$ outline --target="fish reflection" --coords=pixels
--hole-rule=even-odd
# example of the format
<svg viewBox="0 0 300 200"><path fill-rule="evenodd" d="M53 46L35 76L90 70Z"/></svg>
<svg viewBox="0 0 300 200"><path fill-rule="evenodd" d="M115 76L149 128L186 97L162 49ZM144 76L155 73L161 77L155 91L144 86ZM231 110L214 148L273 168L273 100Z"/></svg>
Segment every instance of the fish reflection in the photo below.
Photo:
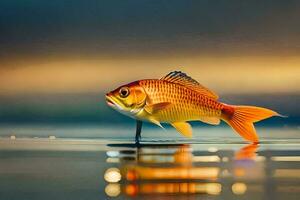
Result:
<svg viewBox="0 0 300 200"><path fill-rule="evenodd" d="M107 162L119 164L119 168L110 168L105 171L104 178L108 184L105 189L108 196L113 197L117 196L121 193L125 195L132 196L147 194L196 194L219 195L222 191L221 179L227 177L233 177L240 178L245 176L252 167L252 162L256 163L258 144L252 144L244 147L235 153L231 162L230 156L225 156L219 153L217 148L213 147L208 148L207 151L194 152L191 145L145 145L138 148L125 149L120 146L120 151L107 151ZM231 188L233 194L240 195L244 194L247 190L247 185L240 179L236 179L241 181L232 184ZM226 163L233 164L231 167L222 167ZM261 174L249 173L256 177Z"/></svg>
<svg viewBox="0 0 300 200"><path fill-rule="evenodd" d="M168 149L170 153L157 153L159 152L163 152L163 149L153 149L145 148L139 149L139 154L138 152L137 159L138 165L134 164L130 164L126 165L123 169L125 176L128 181L143 180L200 180L198 179L216 180L220 171L219 167L201 166L195 166L195 158L203 158L204 162L211 160L210 156L194 156L192 153L192 148L188 145L181 145L172 150L173 149ZM166 165L171 164L173 165Z"/></svg>
<svg viewBox="0 0 300 200"><path fill-rule="evenodd" d="M257 156L256 151L257 153L258 147L259 147L257 143L253 143L253 144L248 145L242 148L238 151L236 152L235 156L235 160L255 160L256 156Z"/></svg>
<svg viewBox="0 0 300 200"><path fill-rule="evenodd" d="M221 190L221 184L219 183L194 183L188 182L180 183L174 182L176 183L171 183L167 182L169 183L142 183L138 185L136 183L128 184L125 187L125 193L130 196L134 196L138 194L203 194L216 195L220 194Z"/></svg>
<svg viewBox="0 0 300 200"><path fill-rule="evenodd" d="M237 180L247 180L260 179L264 179L265 177L265 163L260 161L264 161L266 159L262 156L258 156L257 153L259 146L258 144L251 144L242 148L238 151L235 153L233 165L233 172L232 172L234 176ZM244 193L247 187L244 183L237 183L232 186L232 189L233 193L237 194Z"/></svg>

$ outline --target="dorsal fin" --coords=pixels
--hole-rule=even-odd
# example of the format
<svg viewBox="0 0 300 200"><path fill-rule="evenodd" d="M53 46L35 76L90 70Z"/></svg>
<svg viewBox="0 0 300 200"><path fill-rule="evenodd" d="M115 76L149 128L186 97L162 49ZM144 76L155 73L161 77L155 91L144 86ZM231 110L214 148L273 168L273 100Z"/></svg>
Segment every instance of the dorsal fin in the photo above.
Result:
<svg viewBox="0 0 300 200"><path fill-rule="evenodd" d="M218 99L218 95L215 94L215 93L208 89L203 86L195 80L184 73L180 71L173 71L168 74L160 79L160 80L164 80L182 85L188 88L198 92L204 95L214 99Z"/></svg>

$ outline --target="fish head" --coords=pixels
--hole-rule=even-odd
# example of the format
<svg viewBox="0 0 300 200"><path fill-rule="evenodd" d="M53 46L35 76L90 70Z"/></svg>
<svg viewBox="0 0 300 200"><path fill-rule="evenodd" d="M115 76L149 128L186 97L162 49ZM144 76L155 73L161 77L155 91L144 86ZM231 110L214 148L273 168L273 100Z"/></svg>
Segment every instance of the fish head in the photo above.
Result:
<svg viewBox="0 0 300 200"><path fill-rule="evenodd" d="M142 110L146 103L147 94L146 93L142 86L140 86L138 81L137 81L119 87L116 89L106 94L106 102L109 106L125 115L132 116L136 115L138 112Z"/></svg>

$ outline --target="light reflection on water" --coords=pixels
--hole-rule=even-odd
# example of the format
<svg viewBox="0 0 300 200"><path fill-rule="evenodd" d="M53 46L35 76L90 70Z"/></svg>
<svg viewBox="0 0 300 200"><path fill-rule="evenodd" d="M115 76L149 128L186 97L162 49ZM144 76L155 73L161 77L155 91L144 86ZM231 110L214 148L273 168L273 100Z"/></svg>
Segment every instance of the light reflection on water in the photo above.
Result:
<svg viewBox="0 0 300 200"><path fill-rule="evenodd" d="M5 132L0 126L0 177L0 199L109 199L140 199L144 200L161 199L236 199L240 198L252 200L283 199L299 199L300 191L300 138L299 129L288 129L284 130L266 129L260 131L261 141L259 145L244 144L238 136L230 138L231 132L227 136L226 129L218 129L219 131L207 129L201 129L201 139L197 137L191 140L186 140L153 131L144 131L143 144L138 147L132 144L132 132L126 129L124 138L119 137L123 134L122 130L116 128L111 130L98 128L86 129L74 127L70 129L49 129L44 128L36 129L29 127L25 129L18 129L14 137L2 136L15 127L7 128ZM68 138L67 135L78 135L92 138ZM90 137L104 133L110 137L99 138ZM25 137L24 130L34 137ZM42 135L56 136L54 137L42 137Z"/></svg>
<svg viewBox="0 0 300 200"><path fill-rule="evenodd" d="M243 195L249 199L257 198L260 199L267 199L270 197L276 197L276 193L281 195L287 192L291 192L295 194L300 194L300 190L290 186L299 186L299 176L300 172L299 165L299 155L289 156L284 155L284 151L280 151L280 155L275 155L267 150L259 151L260 146L257 144L250 144L243 146L236 151L228 150L220 150L214 146L209 147L205 150L193 149L193 145L188 144L168 145L153 145L149 144L138 147L128 144L112 144L106 153L107 157L106 161L108 165L115 166L107 169L104 175L107 184L105 190L107 196L112 197L148 197L154 195L160 197L172 194L181 195L185 196L189 194L196 198L199 195L207 195L213 197L219 196L233 198L237 195ZM119 175L107 179L112 170ZM286 164L281 161L289 162L293 160L294 165L283 166ZM285 185L279 184L282 179ZM293 177L294 173L299 174ZM117 181L116 177L121 177Z"/></svg>

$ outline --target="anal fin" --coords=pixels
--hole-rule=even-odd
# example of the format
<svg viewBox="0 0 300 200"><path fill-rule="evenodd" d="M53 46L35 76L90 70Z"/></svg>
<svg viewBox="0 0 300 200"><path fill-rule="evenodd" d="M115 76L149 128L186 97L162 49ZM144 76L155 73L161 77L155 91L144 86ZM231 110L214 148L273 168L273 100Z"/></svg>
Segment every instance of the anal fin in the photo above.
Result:
<svg viewBox="0 0 300 200"><path fill-rule="evenodd" d="M190 138L192 137L192 128L190 124L186 122L174 122L170 124L179 132L184 136Z"/></svg>

